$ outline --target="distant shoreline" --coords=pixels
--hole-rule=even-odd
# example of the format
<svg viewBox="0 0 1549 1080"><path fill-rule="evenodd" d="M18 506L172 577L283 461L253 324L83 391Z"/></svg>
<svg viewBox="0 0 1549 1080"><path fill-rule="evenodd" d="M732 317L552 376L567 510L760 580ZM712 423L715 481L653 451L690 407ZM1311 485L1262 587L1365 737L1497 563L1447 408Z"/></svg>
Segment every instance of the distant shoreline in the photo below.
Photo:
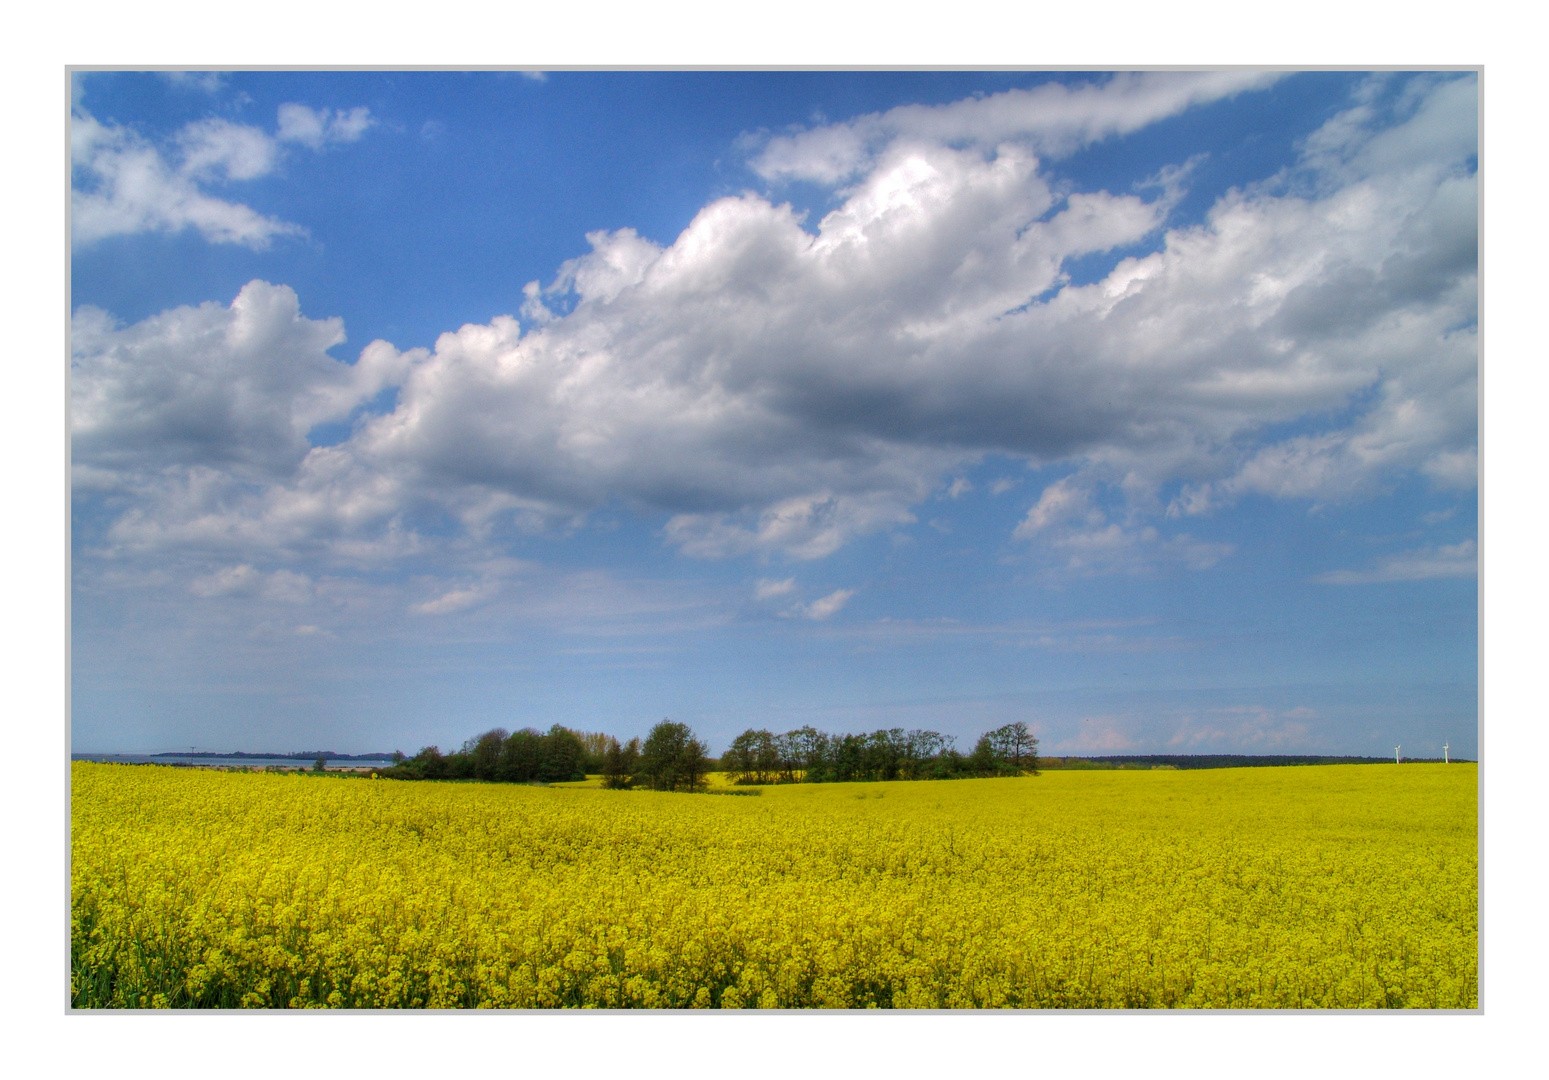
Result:
<svg viewBox="0 0 1549 1080"><path fill-rule="evenodd" d="M1099 755L1039 756L1039 769L1050 770L1092 768L1163 768L1192 769L1396 763L1392 756L1302 755L1197 754L1193 755ZM1443 758L1402 757L1401 763L1445 763ZM1477 763L1473 760L1460 757L1449 759L1452 764Z"/></svg>
<svg viewBox="0 0 1549 1080"><path fill-rule="evenodd" d="M344 754L328 751L319 751L276 753L190 751L186 752L163 752L151 754L124 752L88 752L72 753L72 757L120 757L182 759L245 759L290 760L313 762L319 757L329 760L354 761L392 761L392 753Z"/></svg>

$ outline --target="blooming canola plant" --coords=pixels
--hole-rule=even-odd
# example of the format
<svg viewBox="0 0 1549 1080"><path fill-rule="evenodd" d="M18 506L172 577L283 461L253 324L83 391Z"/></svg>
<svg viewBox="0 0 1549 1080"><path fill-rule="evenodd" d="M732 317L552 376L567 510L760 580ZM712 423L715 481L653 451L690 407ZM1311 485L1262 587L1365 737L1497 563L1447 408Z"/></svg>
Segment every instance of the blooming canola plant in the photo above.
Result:
<svg viewBox="0 0 1549 1080"><path fill-rule="evenodd" d="M81 763L72 765L72 1003L77 1007L761 1007L1337 1007L1478 1007L1477 769L1473 764L1087 772L981 780L772 786L753 799L584 787L434 783L237 773Z"/></svg>

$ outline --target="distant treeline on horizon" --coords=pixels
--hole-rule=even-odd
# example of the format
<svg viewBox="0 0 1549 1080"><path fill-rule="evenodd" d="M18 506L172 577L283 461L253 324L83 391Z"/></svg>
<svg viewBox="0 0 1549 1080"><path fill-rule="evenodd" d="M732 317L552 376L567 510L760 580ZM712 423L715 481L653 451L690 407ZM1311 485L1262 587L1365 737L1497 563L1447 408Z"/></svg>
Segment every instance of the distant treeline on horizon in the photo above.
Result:
<svg viewBox="0 0 1549 1080"><path fill-rule="evenodd" d="M624 743L605 733L579 732L556 725L548 731L494 729L468 740L457 753L444 754L435 746L422 748L412 759L396 755L394 767L379 771L382 778L410 780L456 779L522 783L578 781L599 773L606 787L696 791L706 786L709 772L724 772L734 785L749 787L769 784L962 778L1017 775L1038 770L1037 741L1022 722L1015 722L981 735L969 755L953 749L954 737L932 731L885 729L863 734L830 734L808 727L780 734L752 728L738 736L718 761L709 757L706 745L685 725L664 720L653 727L643 742L636 737Z"/></svg>
<svg viewBox="0 0 1549 1080"><path fill-rule="evenodd" d="M224 752L201 751L188 751L184 752L164 752L144 755L148 757L165 758L224 758L247 759L288 759L314 761L319 758L330 760L389 761L395 759L392 753L344 754L331 751L315 751L280 753Z"/></svg>
<svg viewBox="0 0 1549 1080"><path fill-rule="evenodd" d="M1197 769L1347 764L1382 764L1395 760L1387 756L1328 755L1271 755L1209 754L1155 755L1120 754L1116 755L1070 755L1058 757L1037 757L1038 768L1053 770L1170 767L1180 769ZM331 751L307 751L282 753L191 751L147 754L150 758L256 759L355 761L382 762L411 760L398 753L343 754ZM720 759L705 757L705 765L713 771L733 771L753 782L759 771L755 756L747 754L750 735L760 744L768 732L746 731ZM583 753L582 767L595 766L590 772L601 772L609 735L575 731L576 735L590 753ZM1441 763L1445 759L1430 757L1402 757L1403 763ZM1473 758L1451 758L1452 763L1477 763ZM780 772L778 765L770 768L766 749L765 772ZM449 778L459 771L454 766L445 770ZM848 738L870 741L866 735ZM459 753L467 753L473 748L469 744ZM573 776L573 768L564 771Z"/></svg>
<svg viewBox="0 0 1549 1080"><path fill-rule="evenodd" d="M1170 767L1180 769L1199 769L1347 764L1371 764L1394 763L1393 757L1337 755L1275 755L1196 754L1192 755L1091 755L1040 758L1041 769L1129 768ZM1443 763L1443 758L1402 757L1402 763ZM1471 758L1452 758L1451 763L1474 763Z"/></svg>

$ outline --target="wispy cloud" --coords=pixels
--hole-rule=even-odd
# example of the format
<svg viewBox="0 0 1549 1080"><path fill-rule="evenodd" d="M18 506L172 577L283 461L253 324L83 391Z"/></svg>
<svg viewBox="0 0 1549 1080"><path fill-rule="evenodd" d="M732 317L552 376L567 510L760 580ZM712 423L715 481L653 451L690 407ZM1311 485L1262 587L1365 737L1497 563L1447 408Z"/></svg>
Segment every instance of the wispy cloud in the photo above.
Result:
<svg viewBox="0 0 1549 1080"><path fill-rule="evenodd" d="M1046 487L1012 535L1017 539L1035 541L1041 551L1062 558L1065 570L1084 573L1143 572L1162 566L1180 566L1193 570L1208 569L1235 552L1233 544L1199 540L1186 532L1164 537L1155 526L1145 525L1135 528L1111 520L1097 505L1093 481L1075 477L1067 477Z"/></svg>
<svg viewBox="0 0 1549 1080"><path fill-rule="evenodd" d="M308 602L314 596L312 579L306 575L283 569L265 573L246 563L222 568L195 578L189 585L189 592L203 598L256 596L271 601L296 604Z"/></svg>
<svg viewBox="0 0 1549 1080"><path fill-rule="evenodd" d="M759 150L749 163L756 173L768 180L797 179L830 184L846 181L869 166L886 146L899 139L927 142L958 140L989 147L1011 140L1029 140L1044 154L1057 156L1110 136L1131 132L1199 104L1266 87L1279 78L1279 72L1240 72L1118 74L1107 79L1068 86L1053 82L1029 89L1016 89L939 106L910 105L794 133L744 140Z"/></svg>
<svg viewBox="0 0 1549 1080"><path fill-rule="evenodd" d="M435 615L447 614L464 610L489 600L496 593L496 587L490 583L481 583L476 585L451 590L435 598L413 605L412 610L420 614Z"/></svg>
<svg viewBox="0 0 1549 1080"><path fill-rule="evenodd" d="M798 609L804 617L814 620L826 620L841 610L856 593L855 589L839 589Z"/></svg>
<svg viewBox="0 0 1549 1080"><path fill-rule="evenodd" d="M160 147L130 127L102 122L78 106L71 118L72 190L71 243L85 246L113 236L147 232L178 232L191 227L211 242L237 244L256 249L267 248L275 238L305 235L303 227L261 214L245 204L211 194L213 186L258 179L274 172L288 143L320 150L327 145L358 140L374 122L365 106L345 111L316 110L291 102L279 107L275 134L217 117L191 122Z"/></svg>
<svg viewBox="0 0 1549 1080"><path fill-rule="evenodd" d="M166 71L159 73L167 82L179 88L193 90L209 94L217 93L224 89L227 81L224 73L215 71Z"/></svg>
<svg viewBox="0 0 1549 1080"><path fill-rule="evenodd" d="M1257 704L1220 707L1181 717L1168 743L1169 750L1176 752L1197 752L1203 747L1219 748L1227 752L1284 752L1307 744L1311 730L1307 721L1316 717L1315 711L1302 707L1280 711Z"/></svg>
<svg viewBox="0 0 1549 1080"><path fill-rule="evenodd" d="M761 579L756 583L754 595L756 599L761 601L790 594L795 589L796 583L794 577L781 580Z"/></svg>
<svg viewBox="0 0 1549 1080"><path fill-rule="evenodd" d="M1478 571L1476 541L1466 540L1457 544L1416 549L1382 559L1374 567L1363 570L1336 570L1317 575L1312 580L1321 584L1350 585L1470 577L1476 576Z"/></svg>

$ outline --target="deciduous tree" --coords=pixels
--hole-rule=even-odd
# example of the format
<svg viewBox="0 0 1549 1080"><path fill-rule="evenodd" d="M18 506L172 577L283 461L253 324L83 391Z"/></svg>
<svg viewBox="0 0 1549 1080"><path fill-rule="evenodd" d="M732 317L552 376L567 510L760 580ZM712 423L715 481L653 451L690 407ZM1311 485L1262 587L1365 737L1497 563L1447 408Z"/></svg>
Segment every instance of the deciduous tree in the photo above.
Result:
<svg viewBox="0 0 1549 1080"><path fill-rule="evenodd" d="M651 729L642 748L640 772L655 790L693 790L703 784L708 766L705 746L687 726L665 719Z"/></svg>

